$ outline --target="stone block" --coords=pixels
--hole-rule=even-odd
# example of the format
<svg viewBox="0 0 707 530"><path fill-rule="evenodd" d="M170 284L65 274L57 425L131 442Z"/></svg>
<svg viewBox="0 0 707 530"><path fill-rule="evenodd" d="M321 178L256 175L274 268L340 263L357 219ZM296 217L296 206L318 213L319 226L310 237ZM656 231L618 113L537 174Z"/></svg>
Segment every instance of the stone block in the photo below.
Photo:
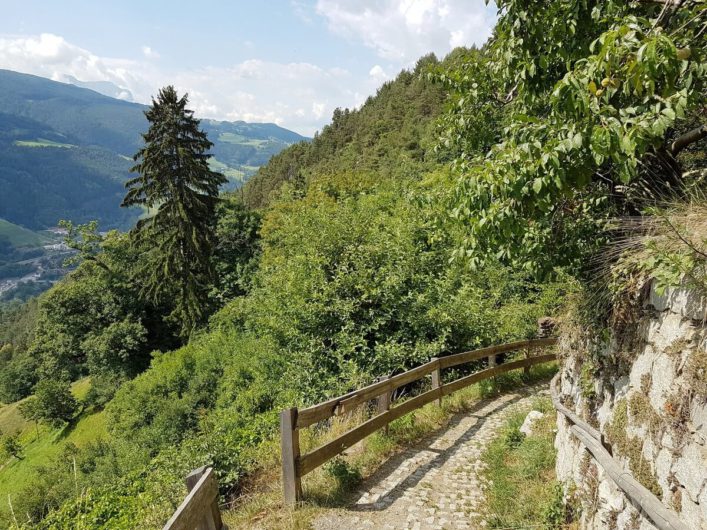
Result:
<svg viewBox="0 0 707 530"><path fill-rule="evenodd" d="M533 424L540 419L544 417L543 413L535 410L531 410L527 415L523 423L519 429L520 432L527 436L532 435L533 431Z"/></svg>
<svg viewBox="0 0 707 530"><path fill-rule="evenodd" d="M694 290L689 289L683 286L675 288L668 288L662 295L657 293L654 282L650 290L650 294L647 301L647 305L652 306L657 310L663 312L669 310L686 318L701 321L705 321L707 316L707 297Z"/></svg>
<svg viewBox="0 0 707 530"><path fill-rule="evenodd" d="M707 448L699 445L695 443L691 443L684 448L682 453L674 462L672 468L676 478L691 501L698 502L699 497L703 489L707 483Z"/></svg>
<svg viewBox="0 0 707 530"><path fill-rule="evenodd" d="M613 483L610 479L608 480L604 480L600 482L598 489L599 498L604 502L609 511L618 512L622 511L624 509L625 497Z"/></svg>
<svg viewBox="0 0 707 530"><path fill-rule="evenodd" d="M667 354L660 354L654 359L652 367L652 384L648 394L651 405L656 411L661 411L670 395L676 388L675 360Z"/></svg>

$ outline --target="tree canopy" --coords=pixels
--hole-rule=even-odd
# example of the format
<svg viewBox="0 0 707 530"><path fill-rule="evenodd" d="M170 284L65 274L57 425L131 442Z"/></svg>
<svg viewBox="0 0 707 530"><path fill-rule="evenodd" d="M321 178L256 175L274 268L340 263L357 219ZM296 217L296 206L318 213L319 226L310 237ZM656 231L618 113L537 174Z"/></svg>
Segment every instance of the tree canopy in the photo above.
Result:
<svg viewBox="0 0 707 530"><path fill-rule="evenodd" d="M569 0L539 7L535 0L500 0L500 18L493 38L480 55L456 68L436 76L455 91L455 104L446 118L445 143L458 147L455 163L459 179L453 194L451 215L465 226L466 234L456 253L477 266L488 254L540 275L565 264L577 268L602 240L602 232L610 216L635 212L641 205L634 200L646 189L659 194L675 187L681 175L674 158L678 153L672 140L705 105L705 4L688 0L682 3ZM479 112L489 108L491 134L478 135Z"/></svg>

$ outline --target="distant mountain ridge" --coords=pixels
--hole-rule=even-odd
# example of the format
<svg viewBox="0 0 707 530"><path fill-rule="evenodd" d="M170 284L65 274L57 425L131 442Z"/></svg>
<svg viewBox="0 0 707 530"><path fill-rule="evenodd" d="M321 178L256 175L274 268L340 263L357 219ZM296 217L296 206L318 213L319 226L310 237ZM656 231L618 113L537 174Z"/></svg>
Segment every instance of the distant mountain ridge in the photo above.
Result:
<svg viewBox="0 0 707 530"><path fill-rule="evenodd" d="M123 184L133 163L131 158L141 145L141 133L146 131L145 106L100 94L92 90L31 75L0 69L0 219L34 230L55 226L59 219L70 219L79 223L98 218L101 229L130 227L142 211L121 209L119 205L125 192ZM296 133L272 124L202 120L202 126L213 143L213 167L228 176L230 188L239 186L273 155L290 145L308 139Z"/></svg>

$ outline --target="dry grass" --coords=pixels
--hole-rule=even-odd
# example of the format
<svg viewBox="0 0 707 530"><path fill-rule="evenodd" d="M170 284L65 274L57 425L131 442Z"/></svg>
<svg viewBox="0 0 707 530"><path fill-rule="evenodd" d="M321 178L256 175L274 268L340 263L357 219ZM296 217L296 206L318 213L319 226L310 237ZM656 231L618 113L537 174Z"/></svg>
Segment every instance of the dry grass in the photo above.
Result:
<svg viewBox="0 0 707 530"><path fill-rule="evenodd" d="M309 528L313 519L325 510L344 506L351 502L354 488L350 485L343 486L325 464L303 478L303 502L295 509L284 505L282 501L279 454L279 440L273 440L261 446L258 451L257 459L261 464L260 471L253 475L244 486L241 495L225 509L224 521L231 529L300 529ZM346 468L365 479L371 475L390 457L418 443L426 437L445 429L448 423L455 414L469 411L480 400L519 386L522 376L519 372L468 387L444 399L441 407L431 403L391 423L388 436L380 430L347 450L342 457ZM301 451L304 453L335 438L359 424L368 416L366 410L362 409L352 415L335 418L330 427L325 430L307 429L301 432ZM533 367L527 382L548 380L556 370L556 363Z"/></svg>

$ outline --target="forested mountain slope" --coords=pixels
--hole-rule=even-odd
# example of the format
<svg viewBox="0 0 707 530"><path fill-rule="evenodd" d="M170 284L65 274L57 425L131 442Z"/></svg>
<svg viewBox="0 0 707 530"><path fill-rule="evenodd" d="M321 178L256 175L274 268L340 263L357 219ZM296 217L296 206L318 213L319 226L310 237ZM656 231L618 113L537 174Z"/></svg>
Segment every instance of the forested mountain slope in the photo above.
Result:
<svg viewBox="0 0 707 530"><path fill-rule="evenodd" d="M119 207L133 157L141 143L140 134L146 130L147 124L143 113L145 106L108 97L91 90L7 70L0 70L0 186L3 191L0 201L0 218L34 230L54 226L63 218L79 222L98 219L102 228L129 227L141 213L138 209L126 210ZM250 124L243 122L222 122L209 120L204 122L204 128L213 142L214 166L229 178L231 187L237 186L273 155L292 143L306 140L302 136L272 124Z"/></svg>
<svg viewBox="0 0 707 530"><path fill-rule="evenodd" d="M442 63L430 56L385 85L357 111L339 111L312 144L297 143L267 165L244 194L257 212L241 204L237 194L226 195L218 210L216 247L212 262L217 274L203 308L211 320L186 343L172 314L177 285L166 281L164 295L155 299L142 295L141 285L150 282L149 251L125 234L112 233L101 239L86 231L80 236L98 242L81 255L85 258L78 269L41 297L36 305L9 312L0 368L0 392L8 402L36 393L31 403L45 403L49 394L73 405L60 414L38 408L36 421L75 424L92 412L104 409L108 433L82 447L61 453L42 469L35 469L29 458L12 468L25 470L26 485L10 495L16 511L29 514L30 522L49 528L72 526L79 518L120 528L161 526L181 494L182 475L200 462L215 465L224 490L236 492L258 467L257 453L277 434L277 409L292 403L310 403L371 381L374 377L411 368L435 355L532 335L537 317L552 311L563 284L537 285L505 269L473 271L448 261L454 242L451 227L431 222L442 213L435 194L446 186L445 149L436 149L437 123L446 102L445 88L430 81L427 74L477 52L460 49ZM91 389L78 403L70 400L69 383L89 375ZM76 483L90 490L89 497L75 497ZM76 462L78 476L70 478L67 457Z"/></svg>
<svg viewBox="0 0 707 530"><path fill-rule="evenodd" d="M308 182L319 177L348 174L352 182L359 181L415 178L437 166L442 159L435 151L437 143L437 119L443 111L446 99L443 87L430 82L426 75L441 63L432 55L420 59L414 69L402 71L395 79L385 83L358 109L336 109L331 121L311 142L296 144L274 157L254 175L242 190L244 201L251 207L264 207L272 201L283 184L287 183L302 191ZM472 51L460 48L451 53L444 61L445 67L454 63Z"/></svg>

